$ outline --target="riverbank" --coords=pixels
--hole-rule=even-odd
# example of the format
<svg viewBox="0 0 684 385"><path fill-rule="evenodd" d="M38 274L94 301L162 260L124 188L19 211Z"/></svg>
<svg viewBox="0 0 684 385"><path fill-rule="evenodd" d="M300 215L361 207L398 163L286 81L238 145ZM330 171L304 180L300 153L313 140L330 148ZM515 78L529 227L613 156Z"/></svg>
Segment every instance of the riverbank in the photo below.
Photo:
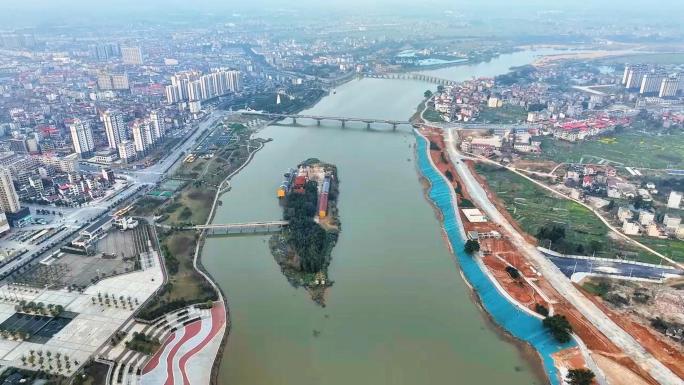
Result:
<svg viewBox="0 0 684 385"><path fill-rule="evenodd" d="M577 309L576 304L569 300L568 291L577 287L565 288L562 295L556 288L571 284L565 277L554 271L549 271L549 262L545 259L537 259L535 254L529 251L530 248L536 252L534 239L528 240L523 238L524 234L509 224L499 210L494 209L488 201L496 195L494 191L488 190L487 184L480 180L474 170L473 161L456 150L453 131L446 132L449 154L456 162L459 178L466 178L469 188L477 194L473 197L497 226L505 231L504 236L512 240L517 238L515 245L522 255L511 259L507 253L500 260L515 267L523 276L535 279L533 286L553 304L556 312L566 316L576 335L586 362L597 367L596 373L616 373L618 369L626 375L635 375L652 384L657 384L652 367L632 358L638 356L634 351L617 346L624 343L628 335L609 338L603 333L624 332L616 325L609 329L599 329L595 322L589 321L590 317L595 317L594 313L584 313ZM609 366L605 360L594 360L593 356L607 356L614 360ZM533 274L525 273L528 267L532 269ZM661 362L655 361L656 365L666 368ZM494 252L498 258L502 256L498 252Z"/></svg>
<svg viewBox="0 0 684 385"><path fill-rule="evenodd" d="M226 296L221 287L217 285L211 275L202 264L201 257L206 238L205 232L201 232L199 241L193 257L193 265L196 271L203 275L207 281L209 281L219 295L220 301L224 304L226 319L225 327L221 331L220 344L216 353L213 357L210 374L210 385L220 385L219 378L219 373L222 356L230 333L231 325L229 304ZM250 163L256 153L264 147L264 143L261 141L259 147L249 153L248 157L241 165L222 180L216 192L206 224L212 223L220 197L227 192L223 187L236 175Z"/></svg>
<svg viewBox="0 0 684 385"><path fill-rule="evenodd" d="M220 196L229 189L228 181L246 167L253 158L255 153L264 147L265 140L251 138L253 132L234 118L230 122L225 120L214 125L208 132L226 130L235 135L235 140L214 150L213 156L199 158L195 161L183 162L170 179L183 181L181 186L168 201L164 202L157 198L157 205L152 209L162 223L157 224L161 237L161 245L169 278L162 291L139 315L144 318L155 319L162 315L197 303L214 302L219 306L223 315L212 325L211 339L191 350L198 358L192 360L192 368L201 363L204 367L212 366L211 372L200 375L195 380L207 378L207 383L219 384L218 376L221 354L224 348L230 328L229 308L223 292L203 265L200 257L205 243L206 235L202 232L174 230L177 226L191 224L206 224L211 223L217 207L221 205ZM185 368L181 368L181 372L174 374L186 376ZM149 205L145 202L145 210L150 210ZM206 141L209 136L203 136Z"/></svg>
<svg viewBox="0 0 684 385"><path fill-rule="evenodd" d="M540 317L535 315L524 305L518 302L498 284L496 279L489 273L482 263L477 261L477 256L470 257L463 255L462 249L467 235L462 220L457 212L458 208L456 193L450 182L449 178L440 172L429 152L432 146L428 146L428 139L416 131L418 141L417 152L419 167L422 174L430 183L430 198L442 213L444 230L465 278L477 294L484 308L496 323L502 327L506 332L534 347L541 358L545 373L551 383L555 385L561 383L560 372L555 366L553 354L574 346L573 343L559 344L552 340L541 324Z"/></svg>

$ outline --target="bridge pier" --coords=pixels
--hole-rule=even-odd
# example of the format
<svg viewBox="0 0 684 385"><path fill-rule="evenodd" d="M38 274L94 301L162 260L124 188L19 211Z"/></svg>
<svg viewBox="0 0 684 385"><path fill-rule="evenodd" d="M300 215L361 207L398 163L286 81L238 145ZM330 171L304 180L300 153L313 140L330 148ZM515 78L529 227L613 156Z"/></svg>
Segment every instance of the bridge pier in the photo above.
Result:
<svg viewBox="0 0 684 385"><path fill-rule="evenodd" d="M292 117L292 125L296 125L297 123L297 121L295 117Z"/></svg>
<svg viewBox="0 0 684 385"><path fill-rule="evenodd" d="M371 123L372 122L368 121L364 123L366 123L366 129L369 130L371 129Z"/></svg>
<svg viewBox="0 0 684 385"><path fill-rule="evenodd" d="M323 119L316 119L317 123L317 126L321 126L321 120Z"/></svg>
<svg viewBox="0 0 684 385"><path fill-rule="evenodd" d="M397 129L397 123L392 123L392 127L393 131L396 131Z"/></svg>
<svg viewBox="0 0 684 385"><path fill-rule="evenodd" d="M347 127L346 126L346 120L342 119L341 122L342 129L343 128Z"/></svg>

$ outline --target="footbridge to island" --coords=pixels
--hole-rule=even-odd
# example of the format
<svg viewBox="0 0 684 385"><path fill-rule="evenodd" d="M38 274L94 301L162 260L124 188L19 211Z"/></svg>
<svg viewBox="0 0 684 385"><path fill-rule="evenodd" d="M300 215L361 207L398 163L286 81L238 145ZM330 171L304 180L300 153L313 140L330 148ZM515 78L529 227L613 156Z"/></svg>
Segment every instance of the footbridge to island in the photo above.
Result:
<svg viewBox="0 0 684 385"><path fill-rule="evenodd" d="M289 222L284 220L280 220L278 221L264 221L240 223L218 224L214 224L187 226L173 227L176 230L190 230L203 231L208 235L218 235L257 234L276 233L281 231L284 227L288 226Z"/></svg>

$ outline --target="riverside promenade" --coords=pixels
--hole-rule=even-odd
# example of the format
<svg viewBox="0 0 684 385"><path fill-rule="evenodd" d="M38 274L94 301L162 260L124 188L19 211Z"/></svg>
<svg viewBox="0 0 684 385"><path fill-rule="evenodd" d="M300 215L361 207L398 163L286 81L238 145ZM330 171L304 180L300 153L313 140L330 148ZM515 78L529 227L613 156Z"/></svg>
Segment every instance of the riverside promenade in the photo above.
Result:
<svg viewBox="0 0 684 385"><path fill-rule="evenodd" d="M561 385L561 375L554 364L552 356L556 352L576 346L574 341L564 344L558 344L544 328L540 319L522 310L523 306L514 302L512 298L493 282L477 261L478 255L472 256L465 255L463 251L465 236L464 230L457 212L456 201L453 190L447 180L437 169L430 158L427 139L416 131L418 165L420 172L430 183L429 196L434 204L443 215L443 228L447 236L453 252L458 261L465 278L478 296L484 308L498 325L515 337L530 344L540 355L546 375L552 385Z"/></svg>

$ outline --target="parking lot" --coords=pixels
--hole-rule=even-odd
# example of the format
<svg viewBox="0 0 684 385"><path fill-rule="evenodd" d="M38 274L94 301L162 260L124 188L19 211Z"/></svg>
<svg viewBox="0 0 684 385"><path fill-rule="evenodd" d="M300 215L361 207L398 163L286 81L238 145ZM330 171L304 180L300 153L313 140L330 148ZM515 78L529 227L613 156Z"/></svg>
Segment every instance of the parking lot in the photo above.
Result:
<svg viewBox="0 0 684 385"><path fill-rule="evenodd" d="M146 252L149 238L147 226L139 226L138 228L122 232L117 229L112 229L102 238L98 240L95 247L96 251L94 255L82 255L60 252L46 259L15 279L16 282L25 283L41 287L47 286L52 288L67 287L85 287L102 278L131 271L140 266L138 257L141 253Z"/></svg>
<svg viewBox="0 0 684 385"><path fill-rule="evenodd" d="M199 156L211 154L219 148L223 147L230 143L233 139L232 129L227 126L224 128L217 128L200 143L193 151L195 155Z"/></svg>

